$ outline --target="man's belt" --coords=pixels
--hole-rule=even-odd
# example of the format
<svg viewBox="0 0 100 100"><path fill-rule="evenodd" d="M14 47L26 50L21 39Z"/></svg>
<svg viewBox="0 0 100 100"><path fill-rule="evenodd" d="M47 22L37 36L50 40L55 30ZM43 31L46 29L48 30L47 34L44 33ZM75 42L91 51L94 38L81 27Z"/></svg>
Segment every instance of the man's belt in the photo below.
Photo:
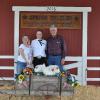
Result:
<svg viewBox="0 0 100 100"><path fill-rule="evenodd" d="M61 54L50 54L50 56L61 56Z"/></svg>
<svg viewBox="0 0 100 100"><path fill-rule="evenodd" d="M40 59L44 57L42 56L36 56L35 58L36 58Z"/></svg>

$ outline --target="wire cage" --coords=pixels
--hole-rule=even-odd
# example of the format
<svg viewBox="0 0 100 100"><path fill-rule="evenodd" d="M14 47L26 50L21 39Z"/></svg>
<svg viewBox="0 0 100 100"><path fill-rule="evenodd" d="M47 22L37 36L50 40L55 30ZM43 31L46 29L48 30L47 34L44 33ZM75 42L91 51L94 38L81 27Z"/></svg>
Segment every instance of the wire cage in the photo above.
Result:
<svg viewBox="0 0 100 100"><path fill-rule="evenodd" d="M65 79L61 77L53 76L49 76L35 75L28 75L29 80L26 86L27 87L22 87L20 88L18 83L16 83L16 94L22 94L37 95L41 95L39 96L46 95L67 95L68 91L69 92L73 93L74 91L73 87L69 86L71 87L63 88L63 85L65 81Z"/></svg>
<svg viewBox="0 0 100 100"><path fill-rule="evenodd" d="M32 82L31 80L32 84L31 82L32 89L34 90L34 95L58 95L59 93L60 82L58 77L54 77L53 75L53 77L49 76L32 76Z"/></svg>

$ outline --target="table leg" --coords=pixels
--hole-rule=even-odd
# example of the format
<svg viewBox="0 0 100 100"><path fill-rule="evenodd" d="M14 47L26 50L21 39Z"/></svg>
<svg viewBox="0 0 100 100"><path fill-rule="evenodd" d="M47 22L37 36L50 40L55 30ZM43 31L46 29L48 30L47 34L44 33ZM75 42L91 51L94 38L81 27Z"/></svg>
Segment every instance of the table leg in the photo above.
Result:
<svg viewBox="0 0 100 100"><path fill-rule="evenodd" d="M62 87L62 76L60 76L60 87L59 94L61 97Z"/></svg>
<svg viewBox="0 0 100 100"><path fill-rule="evenodd" d="M30 96L30 92L31 84L31 74L29 74L29 94Z"/></svg>

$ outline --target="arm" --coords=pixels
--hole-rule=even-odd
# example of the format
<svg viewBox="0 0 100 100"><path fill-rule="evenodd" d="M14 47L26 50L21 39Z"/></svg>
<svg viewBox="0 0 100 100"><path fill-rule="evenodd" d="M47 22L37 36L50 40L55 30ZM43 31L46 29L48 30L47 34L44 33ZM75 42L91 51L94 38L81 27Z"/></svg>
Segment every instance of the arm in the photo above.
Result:
<svg viewBox="0 0 100 100"><path fill-rule="evenodd" d="M46 57L48 57L48 51L47 53L48 43L47 42L49 41L46 41L46 48L45 49Z"/></svg>
<svg viewBox="0 0 100 100"><path fill-rule="evenodd" d="M64 65L65 61L65 55L66 47L64 39L62 37L61 41L62 41L61 47L62 51L62 57L61 64Z"/></svg>
<svg viewBox="0 0 100 100"><path fill-rule="evenodd" d="M25 57L24 50L21 48L19 48L19 52L20 54L27 63L28 63L28 59Z"/></svg>
<svg viewBox="0 0 100 100"><path fill-rule="evenodd" d="M33 54L31 46L30 49L29 60L30 64L32 64L33 58Z"/></svg>

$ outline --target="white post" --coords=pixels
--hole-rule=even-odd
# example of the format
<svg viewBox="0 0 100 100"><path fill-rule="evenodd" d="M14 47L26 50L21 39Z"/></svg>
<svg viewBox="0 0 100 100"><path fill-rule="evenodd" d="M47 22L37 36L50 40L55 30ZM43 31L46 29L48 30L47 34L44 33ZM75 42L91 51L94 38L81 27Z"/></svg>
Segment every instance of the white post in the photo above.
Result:
<svg viewBox="0 0 100 100"><path fill-rule="evenodd" d="M15 11L14 14L15 12L14 17L14 61L15 63L17 61L18 53L19 39L19 11ZM14 63L14 73L16 73L16 64Z"/></svg>
<svg viewBox="0 0 100 100"><path fill-rule="evenodd" d="M82 72L83 74L82 65L83 64L80 60L79 65L77 68L77 73L78 81L80 84L81 86L83 83L83 79L82 76L83 76Z"/></svg>
<svg viewBox="0 0 100 100"><path fill-rule="evenodd" d="M83 82L82 81L83 85L86 85L87 83L86 78L87 80L87 25L88 17L88 13L87 12L83 12L83 29L82 27L83 31L82 29L83 36L82 34L83 38L82 43L82 54L83 60L83 64L82 68L83 67L82 69L83 71L82 70L83 74L82 72L83 76L82 74Z"/></svg>

